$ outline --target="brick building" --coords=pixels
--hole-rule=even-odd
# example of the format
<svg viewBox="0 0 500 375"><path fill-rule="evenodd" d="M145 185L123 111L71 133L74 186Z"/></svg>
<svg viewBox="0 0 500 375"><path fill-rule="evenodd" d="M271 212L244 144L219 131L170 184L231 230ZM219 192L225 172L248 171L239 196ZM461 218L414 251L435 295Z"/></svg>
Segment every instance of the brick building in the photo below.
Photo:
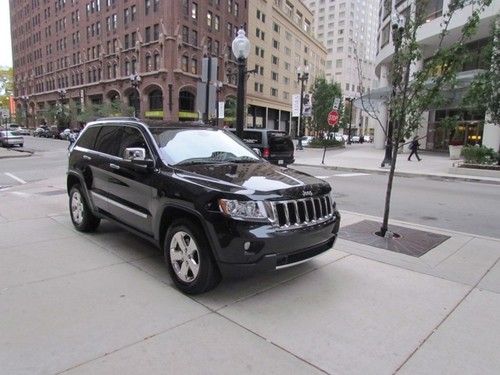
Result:
<svg viewBox="0 0 500 375"><path fill-rule="evenodd" d="M137 117L161 119L173 121L198 118L195 108L197 84L200 80L203 58L209 50L218 60L219 67L216 78L223 83L219 91L221 99L235 94L235 77L227 72L234 64L231 48L238 27L245 24L248 16L247 0L206 0L202 1L180 0L10 0L10 4L16 102L20 112L28 111L28 124L32 127L41 122L47 109L61 102L68 104L72 101L77 105L99 104L119 100L135 108Z"/></svg>

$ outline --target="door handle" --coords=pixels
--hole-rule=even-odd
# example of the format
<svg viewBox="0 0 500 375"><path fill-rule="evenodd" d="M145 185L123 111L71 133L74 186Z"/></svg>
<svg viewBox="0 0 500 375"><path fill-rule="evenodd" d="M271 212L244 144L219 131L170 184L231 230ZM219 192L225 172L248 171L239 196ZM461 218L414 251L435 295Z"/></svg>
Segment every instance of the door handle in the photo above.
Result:
<svg viewBox="0 0 500 375"><path fill-rule="evenodd" d="M86 160L90 161L92 158L90 156L84 155L83 154L83 159Z"/></svg>
<svg viewBox="0 0 500 375"><path fill-rule="evenodd" d="M111 163L109 164L110 168L117 170L121 169L120 168L118 165Z"/></svg>

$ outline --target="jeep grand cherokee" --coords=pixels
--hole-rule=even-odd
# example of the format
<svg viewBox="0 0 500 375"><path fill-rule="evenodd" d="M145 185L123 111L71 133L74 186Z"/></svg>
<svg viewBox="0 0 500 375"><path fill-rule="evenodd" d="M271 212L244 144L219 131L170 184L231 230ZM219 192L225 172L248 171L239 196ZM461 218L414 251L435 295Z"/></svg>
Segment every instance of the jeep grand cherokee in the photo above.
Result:
<svg viewBox="0 0 500 375"><path fill-rule="evenodd" d="M152 128L134 119L106 119L88 124L70 151L67 184L71 220L78 231L94 231L102 218L111 220L150 241L162 249L172 280L181 291L192 294L205 292L216 286L222 276L240 276L294 265L309 259L331 248L336 239L340 221L329 183L303 173L273 165L258 156L234 135L225 130L200 126L175 126Z"/></svg>

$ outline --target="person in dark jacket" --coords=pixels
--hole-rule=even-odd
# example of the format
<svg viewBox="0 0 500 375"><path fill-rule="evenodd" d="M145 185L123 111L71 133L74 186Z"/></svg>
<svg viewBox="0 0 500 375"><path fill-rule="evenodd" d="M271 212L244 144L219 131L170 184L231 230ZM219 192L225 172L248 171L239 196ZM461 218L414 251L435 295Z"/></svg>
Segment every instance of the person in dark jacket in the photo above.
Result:
<svg viewBox="0 0 500 375"><path fill-rule="evenodd" d="M409 149L410 147L411 152L408 158L408 161L411 161L411 158L414 154L419 162L421 159L418 154L418 149L420 145L420 144L418 141L418 136L415 136L413 140L410 144Z"/></svg>

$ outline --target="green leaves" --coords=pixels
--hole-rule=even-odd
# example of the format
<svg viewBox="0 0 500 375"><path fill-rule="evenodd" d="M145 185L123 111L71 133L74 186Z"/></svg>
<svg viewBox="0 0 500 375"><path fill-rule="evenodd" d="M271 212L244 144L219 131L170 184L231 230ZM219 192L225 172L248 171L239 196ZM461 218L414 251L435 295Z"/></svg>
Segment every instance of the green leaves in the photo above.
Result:
<svg viewBox="0 0 500 375"><path fill-rule="evenodd" d="M312 108L313 120L311 123L310 129L316 132L323 131L328 131L330 128L327 121L328 114L332 109L333 103L335 98L342 98L342 93L338 83L330 83L323 77L317 77L314 82L312 89Z"/></svg>
<svg viewBox="0 0 500 375"><path fill-rule="evenodd" d="M9 97L13 95L13 71L12 67L8 68L0 67L0 108L9 108Z"/></svg>

